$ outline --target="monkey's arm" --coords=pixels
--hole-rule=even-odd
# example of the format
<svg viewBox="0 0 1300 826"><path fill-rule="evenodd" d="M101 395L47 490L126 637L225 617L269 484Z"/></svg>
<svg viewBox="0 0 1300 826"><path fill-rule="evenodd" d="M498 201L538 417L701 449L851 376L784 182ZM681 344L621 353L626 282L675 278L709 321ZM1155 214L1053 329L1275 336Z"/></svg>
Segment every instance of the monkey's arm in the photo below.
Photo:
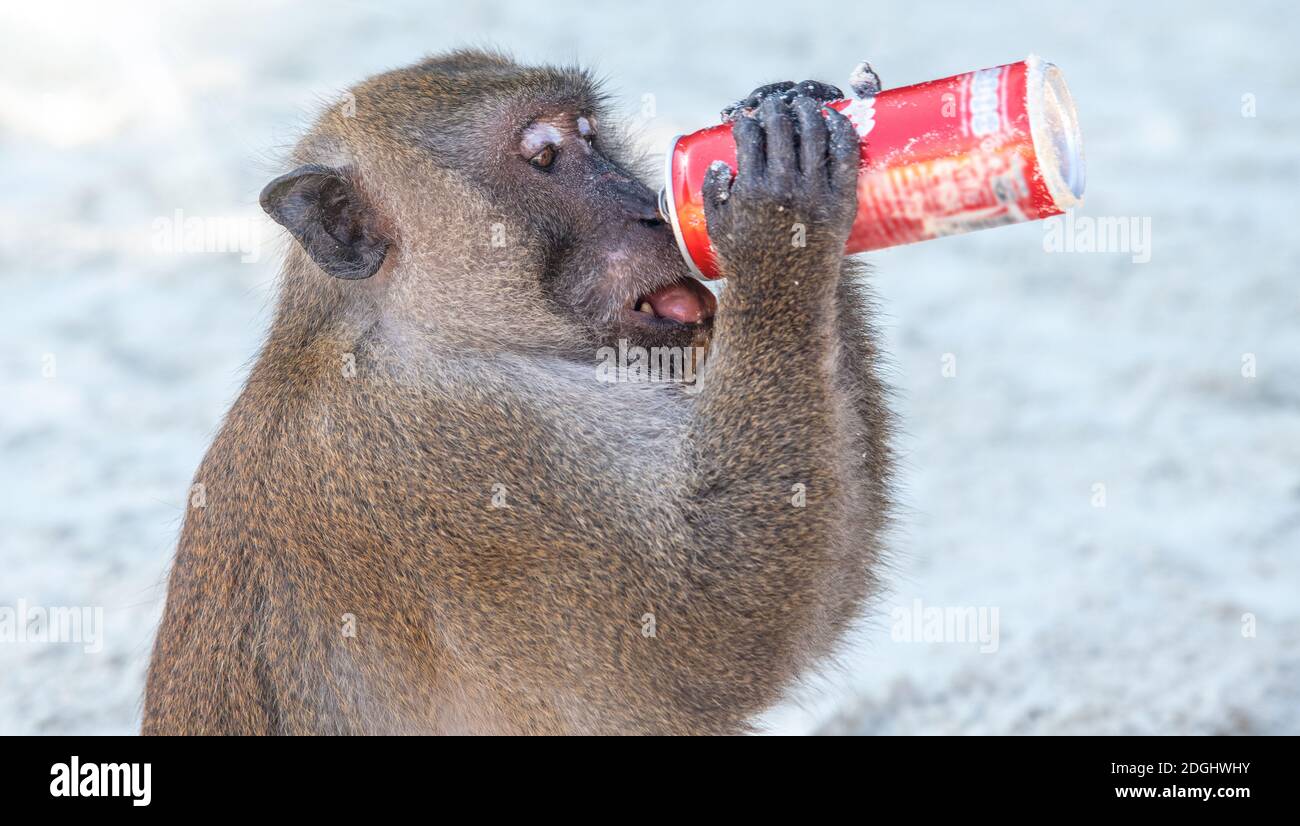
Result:
<svg viewBox="0 0 1300 826"><path fill-rule="evenodd" d="M739 172L729 187L727 170L715 170L706 182L706 209L711 233L729 283L716 316L713 346L681 449L685 479L681 501L693 544L682 593L657 595L663 615L655 646L661 686L677 686L678 701L701 704L701 717L741 724L744 715L768 706L812 660L831 649L869 589L868 563L875 550L874 526L857 520L875 501L871 473L864 470L861 447L865 437L852 358L840 344L860 341L840 332L861 320L841 279L843 246L856 209L857 136L846 119L802 95L789 105L774 96L764 99L756 116L735 121Z"/></svg>

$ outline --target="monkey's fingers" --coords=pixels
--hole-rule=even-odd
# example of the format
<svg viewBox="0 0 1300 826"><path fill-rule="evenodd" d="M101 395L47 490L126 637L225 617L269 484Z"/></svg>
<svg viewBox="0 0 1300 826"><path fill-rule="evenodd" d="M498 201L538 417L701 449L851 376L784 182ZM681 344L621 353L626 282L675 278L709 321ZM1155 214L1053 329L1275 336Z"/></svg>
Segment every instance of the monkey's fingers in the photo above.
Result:
<svg viewBox="0 0 1300 826"><path fill-rule="evenodd" d="M828 107L825 111L825 119L828 132L829 182L833 192L846 195L851 192L856 195L859 165L861 161L859 136L851 121L841 113Z"/></svg>
<svg viewBox="0 0 1300 826"><path fill-rule="evenodd" d="M721 113L722 120L726 121L753 114L765 98L777 96L787 103L792 103L797 96L806 96L823 103L844 98L843 92L834 85L813 80L807 80L797 83L790 81L784 81L760 86L748 95L724 108Z"/></svg>
<svg viewBox="0 0 1300 826"><path fill-rule="evenodd" d="M737 164L737 178L743 187L744 182L754 182L763 179L766 165L766 150L764 130L758 121L752 117L741 117L732 123L733 138L736 144Z"/></svg>
<svg viewBox="0 0 1300 826"><path fill-rule="evenodd" d="M828 128L822 113L824 109L821 103L811 97L799 96L794 101L792 105L799 128L799 166L804 183L815 192L825 191L828 184L826 165L826 156L828 149Z"/></svg>
<svg viewBox="0 0 1300 826"><path fill-rule="evenodd" d="M768 184L775 193L786 195L792 190L798 171L795 141L794 124L789 105L776 96L770 96L763 101L759 108L757 119L761 124L765 137L766 163L765 176Z"/></svg>
<svg viewBox="0 0 1300 826"><path fill-rule="evenodd" d="M712 235L724 226L726 207L730 199L733 176L730 166L719 160L712 163L705 175L702 186L703 202L707 228Z"/></svg>
<svg viewBox="0 0 1300 826"><path fill-rule="evenodd" d="M782 96L791 101L795 95L809 97L821 103L825 103L845 98L844 93L834 85L813 80L806 80L797 84Z"/></svg>
<svg viewBox="0 0 1300 826"><path fill-rule="evenodd" d="M729 105L722 110L721 115L723 121L733 121L743 116L752 115L764 99L773 95L780 95L793 88L796 84L792 81L781 81L760 86L745 97Z"/></svg>

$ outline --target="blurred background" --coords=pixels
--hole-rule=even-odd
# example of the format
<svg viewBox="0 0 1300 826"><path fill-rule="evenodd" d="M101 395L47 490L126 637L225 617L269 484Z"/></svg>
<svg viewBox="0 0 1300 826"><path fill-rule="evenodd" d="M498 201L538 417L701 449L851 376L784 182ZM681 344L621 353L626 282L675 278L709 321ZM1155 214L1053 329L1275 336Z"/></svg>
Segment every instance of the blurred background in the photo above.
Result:
<svg viewBox="0 0 1300 826"><path fill-rule="evenodd" d="M1295 233L1300 127L1300 26L1291 7L1251 3L1153 3L667 2L633 5L501 2L256 2L193 3L5 3L0 26L0 606L102 606L103 647L0 640L0 733L129 733L138 729L143 676L191 476L254 356L272 307L278 234L257 208L256 195L316 107L363 77L456 45L497 45L528 61L580 61L606 76L649 151L662 152L671 136L716 122L720 107L765 81L812 78L838 83L865 57L890 88L1018 60L1033 51L1062 67L1077 103L1087 153L1088 193L1078 217L1122 219L1145 228L1118 249L1054 251L1043 223L1014 226L869 254L900 429L900 509L884 594L836 665L762 720L777 733L1300 733L1300 248ZM175 230L191 218L232 231L226 243L187 244ZM983 643L953 631L924 634L934 616L983 619Z"/></svg>

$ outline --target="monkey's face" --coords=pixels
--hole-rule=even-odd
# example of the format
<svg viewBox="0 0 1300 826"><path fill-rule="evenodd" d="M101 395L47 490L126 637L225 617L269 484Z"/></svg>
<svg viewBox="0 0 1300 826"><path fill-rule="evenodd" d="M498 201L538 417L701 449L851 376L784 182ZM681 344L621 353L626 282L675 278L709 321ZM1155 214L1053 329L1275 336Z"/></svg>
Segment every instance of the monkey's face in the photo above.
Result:
<svg viewBox="0 0 1300 826"><path fill-rule="evenodd" d="M459 324L497 342L514 334L523 348L556 347L570 354L623 339L636 346L687 346L705 344L715 309L713 294L689 274L670 228L658 214L656 195L631 172L634 157L603 110L603 98L587 74L573 69L524 67L497 55L463 51L373 78L354 89L354 108L330 110L299 149L304 165L270 183L262 193L262 206L291 233L325 275L365 283L343 291L387 304L386 316L424 314L423 328L444 330ZM342 155L346 163L319 161L324 154Z"/></svg>
<svg viewBox="0 0 1300 826"><path fill-rule="evenodd" d="M620 147L612 134L607 141L596 113L554 105L532 115L520 125L515 148L498 174L509 183L501 189L508 193L528 192L526 218L545 250L545 266L540 276L545 294L563 311L586 325L603 344L622 339L639 346L688 346L708 332L716 305L713 293L692 277L678 251L671 229L659 215L656 194L617 161Z"/></svg>

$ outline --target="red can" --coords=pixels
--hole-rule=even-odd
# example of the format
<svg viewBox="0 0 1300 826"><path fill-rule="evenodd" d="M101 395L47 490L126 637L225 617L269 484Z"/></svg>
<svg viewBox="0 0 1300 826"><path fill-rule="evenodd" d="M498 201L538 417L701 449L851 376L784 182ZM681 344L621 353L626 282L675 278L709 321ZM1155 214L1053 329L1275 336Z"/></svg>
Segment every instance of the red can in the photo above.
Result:
<svg viewBox="0 0 1300 826"><path fill-rule="evenodd" d="M1069 91L1059 68L1032 55L1028 60L827 104L848 116L861 136L862 158L858 181L858 212L845 249L850 254L1056 215L1081 203L1084 187L1082 141ZM668 154L666 183L661 195L661 210L672 225L682 254L700 278L713 279L721 276L709 242L703 206L702 184L709 165L719 160L737 166L730 122L675 138Z"/></svg>

